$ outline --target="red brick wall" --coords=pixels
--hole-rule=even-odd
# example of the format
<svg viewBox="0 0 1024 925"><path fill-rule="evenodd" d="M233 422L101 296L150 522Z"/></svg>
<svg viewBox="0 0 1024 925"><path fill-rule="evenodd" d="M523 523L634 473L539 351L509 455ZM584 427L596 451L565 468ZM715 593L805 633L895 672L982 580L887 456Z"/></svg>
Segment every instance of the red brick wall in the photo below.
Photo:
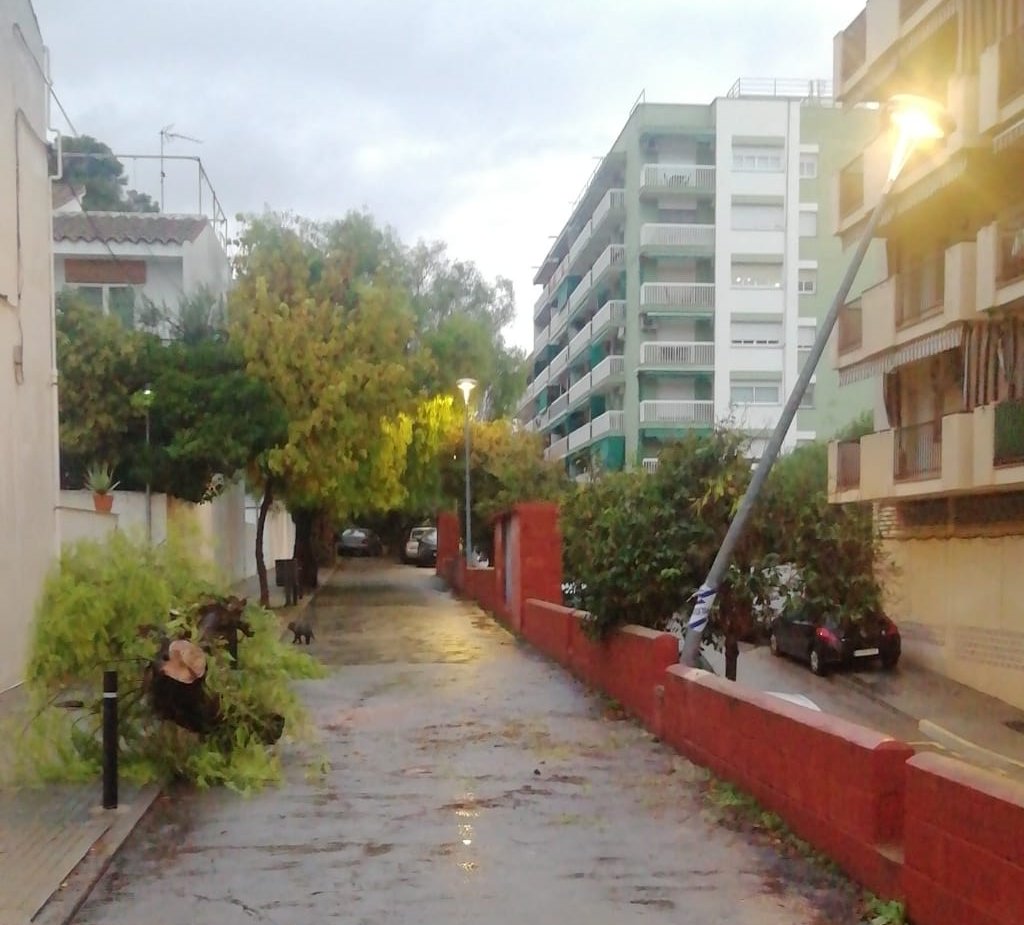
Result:
<svg viewBox="0 0 1024 925"><path fill-rule="evenodd" d="M904 893L911 921L925 925L1019 925L1024 922L1024 786L1001 779L957 761L933 754L920 754L907 763Z"/></svg>
<svg viewBox="0 0 1024 925"><path fill-rule="evenodd" d="M522 614L525 601L532 599L558 604L562 604L562 546L557 505L546 502L530 502L517 505L513 508L510 535L514 586L509 609L510 622L517 631L521 631Z"/></svg>
<svg viewBox="0 0 1024 925"><path fill-rule="evenodd" d="M574 611L557 605L535 600L529 600L524 603L521 627L522 635L533 645L549 657L565 667L569 667L570 649L570 633L573 624L579 622L574 617Z"/></svg>
<svg viewBox="0 0 1024 925"><path fill-rule="evenodd" d="M662 737L689 757L751 793L765 806L777 812L795 832L826 853L863 884L883 896L900 895L900 867L892 852L879 849L900 843L903 828L906 761L915 753L909 745L843 719L803 708L701 671L674 666L665 673Z"/></svg>
<svg viewBox="0 0 1024 925"><path fill-rule="evenodd" d="M449 583L453 583L454 574L452 570L455 560L459 557L460 529L458 517L454 512L440 512L437 517L438 547L436 573L446 579Z"/></svg>
<svg viewBox="0 0 1024 925"><path fill-rule="evenodd" d="M493 612L496 598L495 587L495 570L491 568L471 568L463 571L464 579L464 586L463 590L466 596L475 601L486 611Z"/></svg>

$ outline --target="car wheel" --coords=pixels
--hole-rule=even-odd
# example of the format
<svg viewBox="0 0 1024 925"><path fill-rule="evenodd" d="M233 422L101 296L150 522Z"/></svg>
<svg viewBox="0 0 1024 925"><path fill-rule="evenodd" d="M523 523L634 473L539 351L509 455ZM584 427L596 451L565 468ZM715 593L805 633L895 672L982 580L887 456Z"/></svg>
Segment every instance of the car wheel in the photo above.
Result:
<svg viewBox="0 0 1024 925"><path fill-rule="evenodd" d="M883 656L881 660L881 664L884 670L892 670L897 666L899 659L899 654Z"/></svg>
<svg viewBox="0 0 1024 925"><path fill-rule="evenodd" d="M769 647L772 654L777 657L781 657L782 653L781 652L776 634L772 631L769 635Z"/></svg>
<svg viewBox="0 0 1024 925"><path fill-rule="evenodd" d="M825 676L827 672L827 668L819 650L815 646L810 653L810 668L813 674L820 676Z"/></svg>

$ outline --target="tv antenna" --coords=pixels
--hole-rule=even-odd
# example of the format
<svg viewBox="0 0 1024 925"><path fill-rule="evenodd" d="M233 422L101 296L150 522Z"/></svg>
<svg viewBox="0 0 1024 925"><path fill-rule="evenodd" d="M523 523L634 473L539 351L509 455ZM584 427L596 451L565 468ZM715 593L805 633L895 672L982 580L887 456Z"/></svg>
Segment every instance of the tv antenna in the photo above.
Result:
<svg viewBox="0 0 1024 925"><path fill-rule="evenodd" d="M161 211L165 211L165 183L164 154L165 144L172 140L183 140L198 144L202 144L201 140L190 136L179 133L173 132L174 124L168 124L161 129L159 133L160 137L160 207Z"/></svg>

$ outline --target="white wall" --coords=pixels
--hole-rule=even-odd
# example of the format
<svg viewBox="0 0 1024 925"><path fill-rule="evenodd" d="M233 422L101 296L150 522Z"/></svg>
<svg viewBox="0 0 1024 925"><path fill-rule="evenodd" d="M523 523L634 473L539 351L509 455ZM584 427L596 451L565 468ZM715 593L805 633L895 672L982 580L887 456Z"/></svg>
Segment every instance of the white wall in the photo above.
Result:
<svg viewBox="0 0 1024 925"><path fill-rule="evenodd" d="M46 65L45 50L29 0L5 0L0 5L0 201L3 205L0 223L0 501L0 640L0 691L18 683L23 678L31 621L40 590L56 549L57 439L53 314L50 183L45 142L48 123L47 87L38 67ZM21 364L15 364L15 352L20 351Z"/></svg>
<svg viewBox="0 0 1024 925"><path fill-rule="evenodd" d="M144 537L146 533L146 509L145 494L141 492L118 491L113 492L113 502L112 513L117 519L117 529L130 532L137 537ZM152 530L153 542L157 544L164 542L167 536L168 514L168 497L161 493L153 493L152 498ZM59 504L64 509L84 511L94 511L93 494L85 490L61 490ZM70 540L62 534L60 540L62 545Z"/></svg>
<svg viewBox="0 0 1024 925"><path fill-rule="evenodd" d="M104 541L118 529L118 516L112 513L102 513L77 507L67 507L59 506L57 510L58 533L61 545L70 544L85 540Z"/></svg>
<svg viewBox="0 0 1024 925"><path fill-rule="evenodd" d="M193 242L186 242L183 249L183 284L185 291L191 294L200 287L205 287L218 296L226 294L230 285L230 269L228 259L212 227L208 225Z"/></svg>

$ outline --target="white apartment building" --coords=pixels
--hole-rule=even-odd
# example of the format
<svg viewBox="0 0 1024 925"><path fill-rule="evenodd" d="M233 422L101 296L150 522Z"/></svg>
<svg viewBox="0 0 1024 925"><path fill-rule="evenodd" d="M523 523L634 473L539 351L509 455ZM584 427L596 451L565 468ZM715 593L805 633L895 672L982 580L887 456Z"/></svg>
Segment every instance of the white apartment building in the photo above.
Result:
<svg viewBox="0 0 1024 925"><path fill-rule="evenodd" d="M728 421L750 433L752 455L758 456L776 422L841 274L844 254L832 235L830 173L851 156L876 125L877 113L863 110L844 112L833 106L829 81L743 81L709 105L637 103L608 154L602 160L534 278L542 290L534 309L535 332L528 387L520 406L520 419L545 435L549 459L566 459L570 473L582 477L595 465L609 470L641 464L653 469L661 446L686 431ZM785 444L787 448L833 431L870 405L870 396L850 392L840 401L833 372L824 369Z"/></svg>

